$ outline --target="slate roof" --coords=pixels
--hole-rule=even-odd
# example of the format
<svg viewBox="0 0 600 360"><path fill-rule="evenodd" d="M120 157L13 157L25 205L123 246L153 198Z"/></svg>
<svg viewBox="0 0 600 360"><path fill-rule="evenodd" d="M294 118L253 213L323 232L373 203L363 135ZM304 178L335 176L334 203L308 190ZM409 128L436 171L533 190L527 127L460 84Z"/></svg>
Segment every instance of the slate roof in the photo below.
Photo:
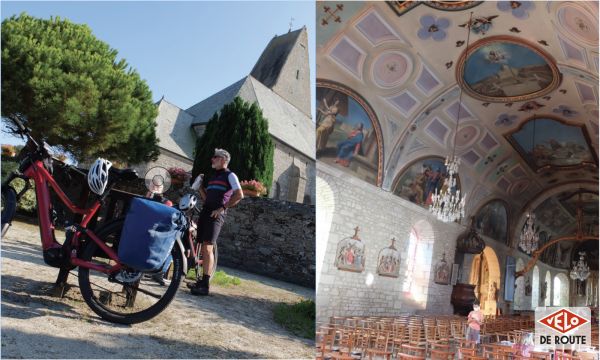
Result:
<svg viewBox="0 0 600 360"><path fill-rule="evenodd" d="M170 103L163 98L158 103L158 115L156 119L157 127L156 132L159 136L159 147L163 148L186 158L193 159L193 154L195 146L195 137L192 131L191 126L193 120L193 116L175 105Z"/></svg>
<svg viewBox="0 0 600 360"><path fill-rule="evenodd" d="M187 109L186 112L194 117L191 125L206 124L215 112L219 111L223 106L231 102L237 96L251 103L257 102L269 124L269 132L274 137L312 159L315 159L315 131L314 124L308 116L253 77L250 75Z"/></svg>

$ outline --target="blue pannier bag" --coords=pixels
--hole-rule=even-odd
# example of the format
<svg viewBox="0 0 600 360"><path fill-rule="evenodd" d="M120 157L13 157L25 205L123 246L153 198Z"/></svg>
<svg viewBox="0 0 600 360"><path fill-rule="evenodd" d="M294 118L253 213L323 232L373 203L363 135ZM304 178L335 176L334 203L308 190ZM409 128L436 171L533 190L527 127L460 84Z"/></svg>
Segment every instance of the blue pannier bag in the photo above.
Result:
<svg viewBox="0 0 600 360"><path fill-rule="evenodd" d="M150 272L160 270L170 254L176 240L180 235L186 225L186 219L179 210L154 201L135 197L132 201L128 210L121 235L118 251L118 256L121 262L136 270Z"/></svg>

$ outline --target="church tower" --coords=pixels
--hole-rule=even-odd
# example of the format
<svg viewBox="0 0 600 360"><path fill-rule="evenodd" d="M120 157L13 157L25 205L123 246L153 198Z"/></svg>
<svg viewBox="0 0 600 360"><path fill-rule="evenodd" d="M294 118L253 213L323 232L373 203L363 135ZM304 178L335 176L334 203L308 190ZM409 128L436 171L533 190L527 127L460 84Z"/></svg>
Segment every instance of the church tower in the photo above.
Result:
<svg viewBox="0 0 600 360"><path fill-rule="evenodd" d="M269 88L311 118L310 76L308 52L308 37L306 27L301 28L273 38L266 47L253 69L250 75Z"/></svg>

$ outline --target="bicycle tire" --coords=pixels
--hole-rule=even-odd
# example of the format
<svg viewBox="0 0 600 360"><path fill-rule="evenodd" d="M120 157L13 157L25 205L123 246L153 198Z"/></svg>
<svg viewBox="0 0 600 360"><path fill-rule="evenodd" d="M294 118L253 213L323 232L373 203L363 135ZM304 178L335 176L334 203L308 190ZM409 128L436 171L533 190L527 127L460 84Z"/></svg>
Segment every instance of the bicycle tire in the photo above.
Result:
<svg viewBox="0 0 600 360"><path fill-rule="evenodd" d="M103 292L92 288L92 283L90 280L90 269L79 267L79 284L81 293L88 306L98 315L102 318L111 322L123 324L133 324L143 322L155 317L163 311L168 306L175 296L181 282L183 273L183 256L179 247L175 245L171 252L173 259L172 265L173 269L173 276L165 292L156 303L140 311L127 313L123 312L118 312L104 305L107 302L112 302L112 292L105 292L103 299ZM102 227L96 234L102 240L110 240L110 235L115 235L114 239L120 238L120 233L124 224L124 220L119 220ZM103 253L99 247L92 240L88 240L88 243L84 249L81 258L86 261L90 261L96 257L100 258ZM115 283L118 287L122 287L121 292L126 292L125 296L129 302L129 297L131 288L139 286L143 283L151 288L153 286L146 283L144 276L132 285L124 285ZM115 282L108 281L108 275L97 272L99 280L107 281L109 285ZM133 302L138 302L137 295L139 295L139 290L133 295L134 299ZM118 244L111 242L112 247L116 252L118 249ZM156 289L159 285L153 285ZM142 293L142 298L146 293ZM128 308L126 304L123 308ZM118 292L115 297L119 296Z"/></svg>
<svg viewBox="0 0 600 360"><path fill-rule="evenodd" d="M15 189L10 186L2 187L1 195L2 207L0 222L1 222L1 236L3 237L6 233L13 219L16 212L16 193Z"/></svg>

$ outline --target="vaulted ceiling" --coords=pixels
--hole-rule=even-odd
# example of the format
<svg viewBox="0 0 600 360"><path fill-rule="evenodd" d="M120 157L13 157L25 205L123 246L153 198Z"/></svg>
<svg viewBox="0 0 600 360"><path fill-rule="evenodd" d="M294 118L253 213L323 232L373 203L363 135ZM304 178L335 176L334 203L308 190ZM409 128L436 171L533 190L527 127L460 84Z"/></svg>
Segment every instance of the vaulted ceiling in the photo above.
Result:
<svg viewBox="0 0 600 360"><path fill-rule="evenodd" d="M561 213L562 222L545 221L542 227L556 237L575 231L574 193L584 192L587 229L592 233L598 233L598 29L598 2L439 1L435 2L393 1L389 2L317 2L317 78L343 84L362 96L374 111L381 128L383 151L382 187L393 192L396 179L411 163L428 156L445 156L452 153L454 146L462 161L459 172L461 187L467 194L467 214L472 215L493 198L507 201L513 238L522 226L526 211Z"/></svg>

